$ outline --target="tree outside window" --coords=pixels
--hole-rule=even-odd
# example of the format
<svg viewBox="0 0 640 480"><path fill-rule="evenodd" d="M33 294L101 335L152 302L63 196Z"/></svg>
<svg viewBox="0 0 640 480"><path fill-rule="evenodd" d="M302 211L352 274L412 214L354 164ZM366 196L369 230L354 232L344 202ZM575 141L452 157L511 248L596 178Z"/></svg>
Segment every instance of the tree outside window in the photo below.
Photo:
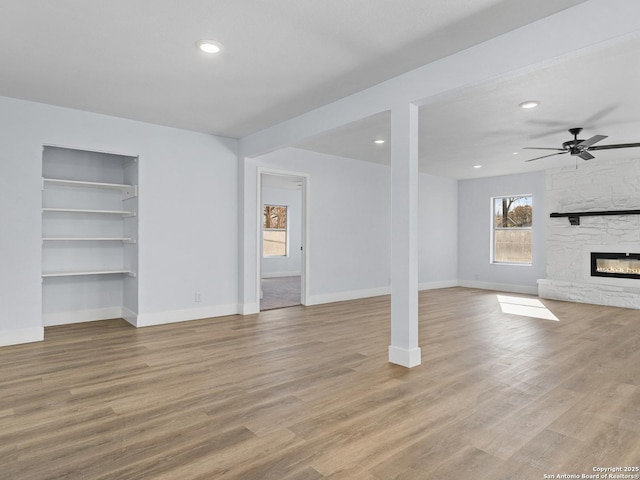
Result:
<svg viewBox="0 0 640 480"><path fill-rule="evenodd" d="M265 257L272 256L287 256L287 207L275 205L264 205L263 218L263 254Z"/></svg>
<svg viewBox="0 0 640 480"><path fill-rule="evenodd" d="M532 195L522 195L520 196L498 197L492 198L493 220L493 254L492 259L493 263L532 264Z"/></svg>

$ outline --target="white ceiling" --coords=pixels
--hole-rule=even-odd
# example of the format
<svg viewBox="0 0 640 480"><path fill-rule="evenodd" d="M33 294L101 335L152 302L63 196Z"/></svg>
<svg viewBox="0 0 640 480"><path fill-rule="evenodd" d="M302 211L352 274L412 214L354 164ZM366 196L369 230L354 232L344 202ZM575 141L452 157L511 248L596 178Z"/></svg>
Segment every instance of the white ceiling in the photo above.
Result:
<svg viewBox="0 0 640 480"><path fill-rule="evenodd" d="M461 179L518 173L576 164L576 157L564 155L528 162L524 160L552 153L544 150L522 150L526 146L560 148L562 143L573 138L567 130L573 127L584 127L580 139L587 139L597 134L608 135L598 145L640 142L640 37L631 37L553 63L540 68L497 80L436 99L420 108L419 147L420 171ZM390 165L390 143L379 146L372 143L375 138L390 138L390 115L382 113L297 144L300 148ZM623 155L640 158L640 148L623 150L608 150L592 152L598 162ZM531 99L540 100L540 107L528 110L519 108L519 103ZM483 165L479 170L472 167L476 164Z"/></svg>
<svg viewBox="0 0 640 480"><path fill-rule="evenodd" d="M346 0L331 2L316 0L121 0L99 1L75 0L0 0L0 95L25 99L224 136L242 137L358 91L412 69L582 2L583 0L407 0L400 2L377 0ZM596 134L610 135L603 143L640 142L639 62L640 40L632 39L598 51L591 51L512 78L504 78L431 101L420 109L420 146L421 170L440 175L463 178L521 172L571 163L574 159L567 155L526 163L521 160L539 155L536 151L521 151L524 145L556 147L569 138L568 127L585 127L584 139ZM381 114L301 143L298 147L388 164L389 144L375 148L372 138L389 135L389 115ZM208 57L195 49L196 40L214 37L226 47L219 57ZM542 106L528 112L517 108L519 101L539 99ZM597 151L597 161L602 161L622 151ZM578 28L598 28L595 24Z"/></svg>
<svg viewBox="0 0 640 480"><path fill-rule="evenodd" d="M378 83L392 77L583 1L577 0L405 0L393 2L386 0L215 0L0 0L0 95L19 98L230 137L242 137ZM194 43L203 38L214 38L225 46L224 54L212 59L198 51Z"/></svg>

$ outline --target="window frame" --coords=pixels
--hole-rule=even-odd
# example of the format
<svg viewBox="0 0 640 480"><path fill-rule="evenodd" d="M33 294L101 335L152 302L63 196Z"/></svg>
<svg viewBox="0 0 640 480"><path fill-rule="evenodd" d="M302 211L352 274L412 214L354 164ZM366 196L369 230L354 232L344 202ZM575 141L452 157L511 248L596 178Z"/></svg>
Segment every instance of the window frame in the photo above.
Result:
<svg viewBox="0 0 640 480"><path fill-rule="evenodd" d="M262 214L263 218L262 225L262 258L281 258L290 256L289 239L289 209L288 205L284 205L269 203L264 203L262 206ZM284 254L272 254L274 255L265 254L265 241L264 234L266 231L279 232L285 232L285 240L284 244L285 252ZM285 228L266 228L264 225L265 211L267 207L277 207L284 208L285 212L286 224Z"/></svg>
<svg viewBox="0 0 640 480"><path fill-rule="evenodd" d="M519 194L515 195L502 195L491 197L490 202L491 227L490 252L490 263L493 265L497 265L520 266L529 267L533 266L533 232L534 202L534 198L533 194ZM500 230L519 231L530 231L531 255L528 262L508 262L496 260L496 231ZM504 198L530 198L529 203L531 206L532 211L531 226L527 227L496 227L496 200L500 200Z"/></svg>

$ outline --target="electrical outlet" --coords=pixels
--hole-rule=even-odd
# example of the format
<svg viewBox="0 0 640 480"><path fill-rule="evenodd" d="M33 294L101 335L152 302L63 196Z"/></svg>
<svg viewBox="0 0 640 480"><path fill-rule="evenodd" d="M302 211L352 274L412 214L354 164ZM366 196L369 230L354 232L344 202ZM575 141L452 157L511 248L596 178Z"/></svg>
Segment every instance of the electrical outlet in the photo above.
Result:
<svg viewBox="0 0 640 480"><path fill-rule="evenodd" d="M195 302L201 302L201 294L200 292L196 292L195 295Z"/></svg>

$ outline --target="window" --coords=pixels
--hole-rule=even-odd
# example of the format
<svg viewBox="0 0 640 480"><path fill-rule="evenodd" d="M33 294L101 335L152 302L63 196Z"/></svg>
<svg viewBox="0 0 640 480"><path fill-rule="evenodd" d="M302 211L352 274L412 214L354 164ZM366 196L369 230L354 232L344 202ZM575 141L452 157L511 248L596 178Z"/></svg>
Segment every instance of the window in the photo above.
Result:
<svg viewBox="0 0 640 480"><path fill-rule="evenodd" d="M276 256L287 256L287 207L275 205L264 205L263 224L263 254L265 257Z"/></svg>
<svg viewBox="0 0 640 480"><path fill-rule="evenodd" d="M522 196L496 197L492 199L493 237L492 263L526 264L531 265L532 259L531 241L532 237L532 196L528 195L520 195Z"/></svg>

